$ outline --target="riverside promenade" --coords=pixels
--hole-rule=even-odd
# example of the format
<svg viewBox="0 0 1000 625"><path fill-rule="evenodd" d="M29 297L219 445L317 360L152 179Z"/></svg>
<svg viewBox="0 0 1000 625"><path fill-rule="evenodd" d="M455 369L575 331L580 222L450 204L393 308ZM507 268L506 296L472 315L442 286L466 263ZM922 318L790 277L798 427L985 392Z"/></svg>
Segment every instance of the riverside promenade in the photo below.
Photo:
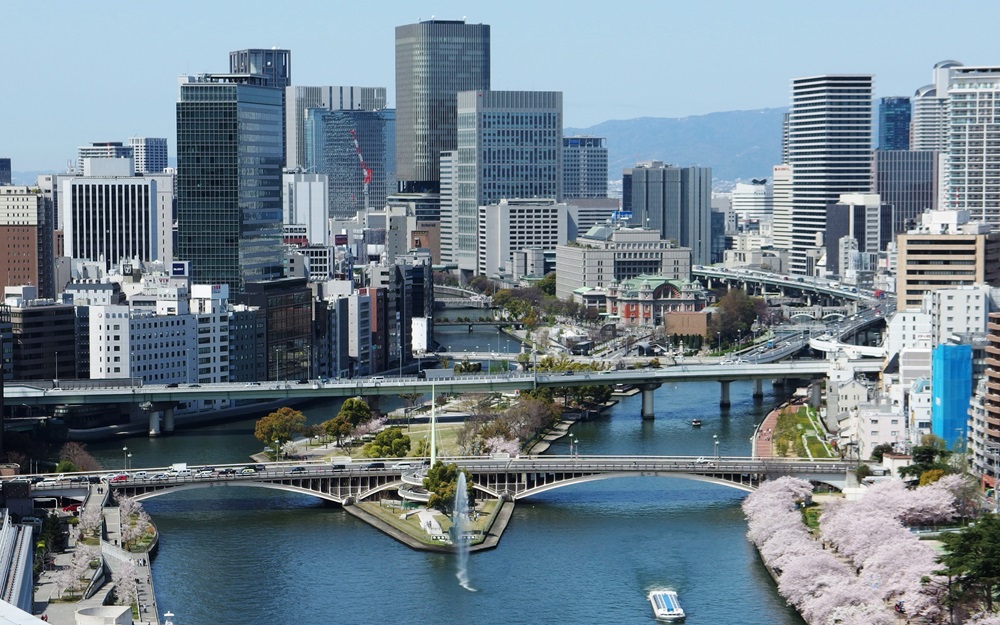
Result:
<svg viewBox="0 0 1000 625"><path fill-rule="evenodd" d="M121 544L119 511L117 507L103 507L104 525L104 537L101 541L101 549L104 561L111 573L91 597L77 601L61 601L61 589L64 585L61 581L79 545L79 533L76 526L70 525L66 551L56 555L52 564L40 573L34 591L34 614L40 617L44 615L48 622L60 625L76 625L76 611L86 608L119 607L110 605L113 586L111 577L127 561L131 561L136 570L137 601L140 607L139 617L131 621L138 625L161 625L151 577L150 553L130 553L117 546ZM93 485L84 505L103 505L107 496L106 490L98 494L98 485Z"/></svg>

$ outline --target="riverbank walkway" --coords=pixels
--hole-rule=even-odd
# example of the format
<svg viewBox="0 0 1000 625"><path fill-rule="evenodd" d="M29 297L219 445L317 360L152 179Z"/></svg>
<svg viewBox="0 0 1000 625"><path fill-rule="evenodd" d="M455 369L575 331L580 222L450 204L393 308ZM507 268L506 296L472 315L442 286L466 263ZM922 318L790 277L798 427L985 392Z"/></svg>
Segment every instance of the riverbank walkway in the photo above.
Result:
<svg viewBox="0 0 1000 625"><path fill-rule="evenodd" d="M139 618L132 621L135 625L160 625L159 613L151 578L151 567L149 555L145 553L129 553L117 546L121 544L119 508L110 506L103 509L105 536L101 544L102 554L111 574L92 597L78 601L64 601L60 600L63 577L70 564L79 545L79 531L76 525L70 525L66 551L56 554L52 564L40 573L34 592L34 614L38 616L44 615L48 622L58 625L76 625L76 611L84 608L108 605L113 591L112 577L126 561L131 560L136 572L137 602L140 607ZM106 495L102 487L100 494L96 491L100 485L93 485L84 505L101 505Z"/></svg>

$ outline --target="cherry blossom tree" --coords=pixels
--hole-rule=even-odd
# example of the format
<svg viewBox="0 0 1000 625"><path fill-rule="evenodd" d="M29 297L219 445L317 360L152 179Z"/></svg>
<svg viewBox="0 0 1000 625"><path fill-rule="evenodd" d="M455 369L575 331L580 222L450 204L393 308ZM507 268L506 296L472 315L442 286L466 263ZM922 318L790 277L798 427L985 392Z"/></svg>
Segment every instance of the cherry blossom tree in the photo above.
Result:
<svg viewBox="0 0 1000 625"><path fill-rule="evenodd" d="M112 573L112 581L114 588L115 599L117 605L132 605L137 602L138 589L136 580L137 576L137 571L135 565L130 561L119 562L116 570Z"/></svg>
<svg viewBox="0 0 1000 625"><path fill-rule="evenodd" d="M95 503L84 507L80 510L78 525L81 535L88 534L94 534L100 527L103 521L103 516L101 506Z"/></svg>
<svg viewBox="0 0 1000 625"><path fill-rule="evenodd" d="M506 453L515 456L518 454L520 447L519 441L515 439L510 439L498 436L487 438L483 441L484 449L487 453Z"/></svg>

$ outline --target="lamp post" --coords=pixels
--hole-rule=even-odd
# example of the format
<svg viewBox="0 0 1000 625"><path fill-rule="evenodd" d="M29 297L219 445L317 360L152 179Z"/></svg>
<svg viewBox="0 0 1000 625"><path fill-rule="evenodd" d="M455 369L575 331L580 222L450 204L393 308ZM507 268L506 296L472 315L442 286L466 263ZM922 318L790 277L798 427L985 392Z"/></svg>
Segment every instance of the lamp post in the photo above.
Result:
<svg viewBox="0 0 1000 625"><path fill-rule="evenodd" d="M714 434L713 436L715 455L716 462L718 462L720 458L719 451L719 442L718 435Z"/></svg>
<svg viewBox="0 0 1000 625"><path fill-rule="evenodd" d="M574 454L574 441L573 434L569 434L569 455L572 457Z"/></svg>
<svg viewBox="0 0 1000 625"><path fill-rule="evenodd" d="M59 352L55 350L55 387L58 388L59 382Z"/></svg>
<svg viewBox="0 0 1000 625"><path fill-rule="evenodd" d="M132 454L130 451L126 456L126 470L130 469L129 468L129 467L134 468L134 464L131 462Z"/></svg>
<svg viewBox="0 0 1000 625"><path fill-rule="evenodd" d="M537 390L537 350L535 345L533 344L532 348L533 366L533 388Z"/></svg>
<svg viewBox="0 0 1000 625"><path fill-rule="evenodd" d="M123 453L124 471L128 471L128 447L124 445L123 449Z"/></svg>
<svg viewBox="0 0 1000 625"><path fill-rule="evenodd" d="M722 356L721 337L721 332L717 332L718 344L718 350L720 358Z"/></svg>
<svg viewBox="0 0 1000 625"><path fill-rule="evenodd" d="M275 438L274 445L274 456L275 462L278 462L279 460L280 445L280 441L276 439Z"/></svg>

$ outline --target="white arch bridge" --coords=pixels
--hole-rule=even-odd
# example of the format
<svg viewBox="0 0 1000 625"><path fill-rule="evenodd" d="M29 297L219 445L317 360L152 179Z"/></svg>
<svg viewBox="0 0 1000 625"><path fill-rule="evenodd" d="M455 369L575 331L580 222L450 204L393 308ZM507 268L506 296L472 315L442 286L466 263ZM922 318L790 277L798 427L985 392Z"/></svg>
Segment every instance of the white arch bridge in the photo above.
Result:
<svg viewBox="0 0 1000 625"><path fill-rule="evenodd" d="M486 496L517 500L569 485L604 479L639 476L684 478L714 483L750 492L763 481L788 475L842 490L852 478L856 465L848 462L798 459L762 459L746 457L644 456L569 456L545 455L502 459L480 458L442 458L445 463L454 463L467 470L474 488ZM336 465L324 464L266 465L265 470L247 474L216 474L201 477L135 478L109 484L110 489L142 500L183 490L245 486L274 489L310 495L342 505L368 500L376 500L391 495L419 501L420 493L412 487L420 483L418 472L411 468L393 468L399 458L362 464ZM78 496L86 493L86 486L35 484L31 496Z"/></svg>

